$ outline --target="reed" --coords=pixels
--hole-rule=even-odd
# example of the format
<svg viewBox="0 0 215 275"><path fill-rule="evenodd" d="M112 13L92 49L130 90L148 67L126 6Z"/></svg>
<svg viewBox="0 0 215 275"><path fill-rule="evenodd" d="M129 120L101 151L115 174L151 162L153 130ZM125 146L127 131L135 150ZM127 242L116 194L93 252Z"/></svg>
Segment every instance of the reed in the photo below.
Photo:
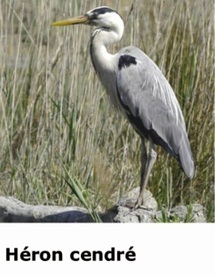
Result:
<svg viewBox="0 0 215 275"><path fill-rule="evenodd" d="M82 203L70 184L76 182L84 193L86 201L90 201L90 210L103 210L113 205L122 194L139 184L140 156L140 139L123 117L115 111L109 103L105 92L98 80L91 64L88 48L91 29L86 26L78 26L53 29L50 25L53 21L80 14L96 6L108 5L118 10L125 19L125 34L121 42L110 49L113 53L123 46L133 44L145 51L160 67L170 82L181 105L186 122L196 167L195 178L191 181L184 176L175 160L170 157L158 147L158 158L153 170L148 188L152 191L160 206L169 208L179 203L189 205L195 202L201 203L207 209L207 221L214 221L214 159L213 155L214 133L213 109L214 93L214 50L213 0L187 0L181 1L163 0L132 0L115 1L111 0L75 1L68 0L56 1L5 0L0 2L0 162L0 194L14 196L28 203L68 205L77 205Z"/></svg>

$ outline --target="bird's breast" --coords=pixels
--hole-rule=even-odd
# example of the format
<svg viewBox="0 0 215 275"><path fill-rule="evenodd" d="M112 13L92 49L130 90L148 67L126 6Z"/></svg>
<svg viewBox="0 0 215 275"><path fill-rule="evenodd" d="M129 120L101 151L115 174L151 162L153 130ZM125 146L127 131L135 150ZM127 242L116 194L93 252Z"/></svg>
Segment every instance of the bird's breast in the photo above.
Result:
<svg viewBox="0 0 215 275"><path fill-rule="evenodd" d="M119 109L121 105L120 105L118 97L116 88L117 68L118 64L114 54L113 56L106 51L106 48L100 48L98 49L91 45L90 50L92 63L97 75L98 75L100 81L104 87L113 105L118 109Z"/></svg>

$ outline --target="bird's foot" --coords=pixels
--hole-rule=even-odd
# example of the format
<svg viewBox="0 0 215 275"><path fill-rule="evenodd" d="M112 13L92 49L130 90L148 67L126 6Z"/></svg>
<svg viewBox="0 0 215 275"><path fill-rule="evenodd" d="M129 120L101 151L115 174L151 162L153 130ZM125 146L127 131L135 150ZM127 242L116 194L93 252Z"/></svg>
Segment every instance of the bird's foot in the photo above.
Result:
<svg viewBox="0 0 215 275"><path fill-rule="evenodd" d="M138 209L146 210L149 211L153 209L146 206L143 203L143 199L141 198L137 198L139 199L135 202L132 200L128 200L125 205L125 207L129 208L131 210L129 211L134 211Z"/></svg>
<svg viewBox="0 0 215 275"><path fill-rule="evenodd" d="M152 210L152 209L144 205L144 203L143 198L138 198L134 206L133 210L139 209L148 210L148 211L151 210Z"/></svg>

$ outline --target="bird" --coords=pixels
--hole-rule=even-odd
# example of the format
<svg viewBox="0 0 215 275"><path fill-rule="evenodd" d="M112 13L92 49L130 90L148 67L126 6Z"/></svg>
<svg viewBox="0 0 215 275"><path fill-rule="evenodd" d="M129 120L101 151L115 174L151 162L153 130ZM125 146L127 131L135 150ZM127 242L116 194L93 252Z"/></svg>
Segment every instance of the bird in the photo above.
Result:
<svg viewBox="0 0 215 275"><path fill-rule="evenodd" d="M95 26L90 39L90 53L91 59L94 69L116 109L123 113L141 139L141 156L140 189L134 208L138 208L144 206L144 193L147 186L152 169L157 157L155 145L161 146L165 151L175 158L188 178L192 179L194 175L194 162L186 129L185 122L179 103L173 90L165 76L151 58L137 47L133 46L128 46L123 48L117 53L111 54L106 47L120 41L124 32L124 22L121 15L115 10L106 6L101 6L90 10L83 15L55 22L50 25L55 26L64 26L80 24Z"/></svg>

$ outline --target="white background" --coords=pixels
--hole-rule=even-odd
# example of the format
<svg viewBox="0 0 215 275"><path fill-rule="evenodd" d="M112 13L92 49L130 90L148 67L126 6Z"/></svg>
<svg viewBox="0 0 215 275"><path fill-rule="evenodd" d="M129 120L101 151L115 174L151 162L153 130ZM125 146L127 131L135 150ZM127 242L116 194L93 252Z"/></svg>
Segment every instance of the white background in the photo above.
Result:
<svg viewBox="0 0 215 275"><path fill-rule="evenodd" d="M215 274L215 235L215 228L214 224L0 224L0 270L1 274L40 274L64 274L112 274L110 275L121 274L125 275L156 274L174 275L181 274L208 274L206 275ZM132 245L136 254L136 261L132 262L124 260L120 262L109 262L105 261L101 262L85 262L81 260L78 262L71 261L69 255L72 250L99 250L106 251L113 247L117 250L122 250L127 251ZM6 262L5 258L7 246L13 250L16 246L21 253L26 245L29 247L28 251L35 250L62 250L64 258L62 262L44 262L40 260L27 262L20 260L16 262L12 261Z"/></svg>

